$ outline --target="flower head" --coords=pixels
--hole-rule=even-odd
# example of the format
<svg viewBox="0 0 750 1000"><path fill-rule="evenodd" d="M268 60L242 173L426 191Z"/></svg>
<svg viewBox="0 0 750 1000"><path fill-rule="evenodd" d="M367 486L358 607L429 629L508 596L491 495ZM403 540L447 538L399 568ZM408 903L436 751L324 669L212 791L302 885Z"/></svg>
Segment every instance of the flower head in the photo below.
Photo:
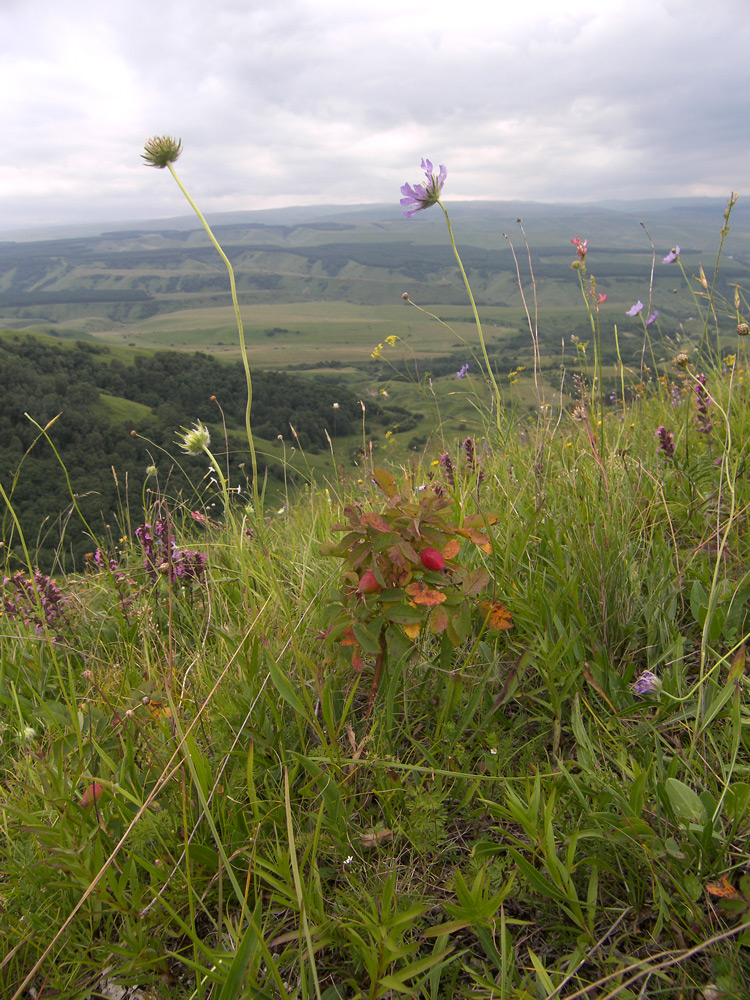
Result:
<svg viewBox="0 0 750 1000"><path fill-rule="evenodd" d="M649 670L644 670L632 686L633 693L637 695L656 694L660 691L662 684L661 680L653 673Z"/></svg>
<svg viewBox="0 0 750 1000"><path fill-rule="evenodd" d="M466 376L466 375L469 370L469 363L465 363L456 373L456 378L460 379Z"/></svg>
<svg viewBox="0 0 750 1000"><path fill-rule="evenodd" d="M182 150L181 140L166 136L148 137L144 146L145 153L140 156L145 160L147 165L162 169L179 158Z"/></svg>
<svg viewBox="0 0 750 1000"><path fill-rule="evenodd" d="M399 203L406 208L402 213L405 218L412 218L417 212L430 207L438 202L448 172L444 165L439 165L439 172L435 175L432 162L427 159L423 159L420 166L425 172L426 184L417 184L413 186L407 183L403 185L401 189L402 197Z"/></svg>
<svg viewBox="0 0 750 1000"><path fill-rule="evenodd" d="M672 263L677 260L680 254L680 249L679 245L675 245L672 249L663 259L663 263L668 264Z"/></svg>
<svg viewBox="0 0 750 1000"><path fill-rule="evenodd" d="M587 239L581 240L578 236L571 238L571 242L576 248L577 255L580 261L583 261L587 252L587 245L588 241Z"/></svg>
<svg viewBox="0 0 750 1000"><path fill-rule="evenodd" d="M647 327L648 326L652 325L659 316L659 310L654 310L649 316L646 322Z"/></svg>
<svg viewBox="0 0 750 1000"><path fill-rule="evenodd" d="M188 430L183 427L183 434L179 442L182 451L190 455L200 455L210 444L210 434L208 429L201 421L197 421L192 428Z"/></svg>
<svg viewBox="0 0 750 1000"><path fill-rule="evenodd" d="M675 451L674 440L674 434L666 429L664 425L660 425L657 430L654 436L659 442L657 449L658 452L662 452L665 456L670 458L674 456Z"/></svg>
<svg viewBox="0 0 750 1000"><path fill-rule="evenodd" d="M627 316L633 317L639 314L643 310L644 306L643 302L639 299L626 313Z"/></svg>

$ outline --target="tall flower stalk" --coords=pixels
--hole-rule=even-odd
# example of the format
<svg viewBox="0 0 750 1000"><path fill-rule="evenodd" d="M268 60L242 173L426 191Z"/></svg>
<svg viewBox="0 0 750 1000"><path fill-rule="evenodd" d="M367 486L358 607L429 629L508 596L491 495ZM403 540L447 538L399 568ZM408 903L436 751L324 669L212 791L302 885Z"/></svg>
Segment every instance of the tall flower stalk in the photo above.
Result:
<svg viewBox="0 0 750 1000"><path fill-rule="evenodd" d="M407 218L412 218L417 212L438 204L444 215L452 248L468 295L477 331L483 359L491 385L496 407L496 419L499 432L500 426L501 394L488 355L481 322L469 280L457 247L448 212L441 199L442 188L447 177L447 168L440 164L438 173L434 173L433 164L429 159L422 159L421 166L425 173L425 183L416 185L404 184L401 189L402 196L401 203L404 208L402 215Z"/></svg>
<svg viewBox="0 0 750 1000"><path fill-rule="evenodd" d="M232 299L238 331L240 348L247 386L247 399L245 417L246 432L251 456L253 498L255 510L259 511L259 500L257 460L251 424L252 390L252 378L246 349L242 319L237 295L235 278L231 263L200 210L186 189L172 165L179 157L182 151L181 140L166 136L147 138L142 156L147 165L160 169L167 168L193 210L199 219L215 248L224 262L229 276Z"/></svg>

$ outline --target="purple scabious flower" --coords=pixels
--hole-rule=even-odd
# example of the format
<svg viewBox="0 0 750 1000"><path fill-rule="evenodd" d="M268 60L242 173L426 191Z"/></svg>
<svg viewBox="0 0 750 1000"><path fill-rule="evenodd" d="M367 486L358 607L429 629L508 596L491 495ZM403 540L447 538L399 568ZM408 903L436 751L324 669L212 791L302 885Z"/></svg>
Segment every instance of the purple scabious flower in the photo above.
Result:
<svg viewBox="0 0 750 1000"><path fill-rule="evenodd" d="M670 264L677 260L680 254L680 249L679 245L675 245L672 249L663 259L663 263Z"/></svg>
<svg viewBox="0 0 750 1000"><path fill-rule="evenodd" d="M470 367L469 363L465 363L456 373L456 378L460 379L465 377Z"/></svg>
<svg viewBox="0 0 750 1000"><path fill-rule="evenodd" d="M644 306L643 302L639 299L626 313L627 316L633 317L639 314L643 310Z"/></svg>
<svg viewBox="0 0 750 1000"><path fill-rule="evenodd" d="M417 184L413 186L407 183L403 185L401 189L402 196L400 203L405 209L401 214L407 218L411 218L418 212L430 207L438 202L448 172L444 165L439 165L439 172L435 174L432 162L427 159L423 159L420 166L425 172L426 184Z"/></svg>
<svg viewBox="0 0 750 1000"><path fill-rule="evenodd" d="M674 434L666 429L664 425L658 427L654 436L659 442L657 452L662 452L667 458L672 458L675 452L674 443Z"/></svg>
<svg viewBox="0 0 750 1000"><path fill-rule="evenodd" d="M654 310L649 316L646 322L647 327L648 326L652 325L659 316L659 310Z"/></svg>
<svg viewBox="0 0 750 1000"><path fill-rule="evenodd" d="M632 686L633 693L640 696L648 694L658 694L662 686L662 682L654 673L649 670L644 670L639 676Z"/></svg>

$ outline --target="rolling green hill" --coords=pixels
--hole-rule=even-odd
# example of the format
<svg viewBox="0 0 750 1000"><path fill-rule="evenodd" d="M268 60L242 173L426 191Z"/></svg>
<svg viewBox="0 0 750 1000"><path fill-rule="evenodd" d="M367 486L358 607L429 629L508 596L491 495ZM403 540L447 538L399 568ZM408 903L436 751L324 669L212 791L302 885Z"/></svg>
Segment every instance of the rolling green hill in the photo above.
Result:
<svg viewBox="0 0 750 1000"><path fill-rule="evenodd" d="M443 313L448 307L459 323L470 320L465 294L439 213L404 221L392 207L368 206L345 209L321 209L318 219L309 210L227 214L214 219L215 232L234 265L252 361L265 367L288 368L290 354L305 363L341 358L363 361L384 336L410 334L410 349L424 358L446 351L450 342L428 320L404 309L400 294L408 290L412 300ZM141 228L52 240L0 242L0 326L68 337L100 337L110 342L206 351L238 356L224 265L193 218ZM674 295L675 273L661 264L661 257L679 242L687 269L703 265L710 280L724 205L716 199L611 206L595 205L570 206L514 203L460 203L452 207L454 227L478 303L489 312L485 318L510 340L523 320L512 241L525 291L531 291L532 277L518 218L531 247L542 338L555 345L572 330L560 311L579 310L580 293L571 271L571 235L588 236L590 269L626 336L628 325L622 314L637 299L648 300L652 253L642 218L655 242L655 271L652 298L670 332L687 328L691 314L690 296ZM732 217L731 254L723 259L719 283L723 291L746 279L750 270L750 216L740 202Z"/></svg>

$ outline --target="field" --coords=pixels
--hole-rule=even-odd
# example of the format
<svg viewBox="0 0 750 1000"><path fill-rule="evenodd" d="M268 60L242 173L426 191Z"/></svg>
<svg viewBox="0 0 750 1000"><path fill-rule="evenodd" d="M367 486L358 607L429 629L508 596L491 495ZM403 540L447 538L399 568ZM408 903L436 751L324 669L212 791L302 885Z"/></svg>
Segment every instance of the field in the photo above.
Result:
<svg viewBox="0 0 750 1000"><path fill-rule="evenodd" d="M239 293L255 385L257 441L243 424L244 375L230 365L239 343L225 292L167 286L220 275L188 230L95 237L66 250L27 251L26 294L48 299L17 304L19 272L3 271L7 397L23 408L27 383L54 412L59 398L79 419L28 432L11 407L0 414L21 455L11 477L0 475L4 504L0 630L0 994L12 1000L393 1000L643 1000L744 1000L750 993L750 717L747 644L750 639L748 265L745 230L712 257L690 248L662 263L672 245L703 247L707 224L696 206L676 216L650 282L651 252L633 215L594 209L577 221L568 209L553 210L544 239L534 229L543 209L529 211L531 270L492 270L505 249L491 212L466 207L471 282L484 325L478 328L428 212L416 247L391 222L366 219L233 231L234 247L278 245L275 291L257 285L267 249L237 252ZM145 428L169 428L164 444L139 453L138 487L104 519L88 516L89 493L68 470L100 437L101 455L144 447ZM69 511L64 532L85 530L91 552L83 565L38 569L34 536L21 526L54 464ZM87 281L148 297L94 302L53 301L83 286ZM305 397L300 425L274 434L276 410ZM364 250L381 255L370 285L341 273L363 265ZM247 471L272 451L278 472L274 484ZM600 253L584 220L611 238ZM113 266L120 253L132 254L132 267Z"/></svg>

